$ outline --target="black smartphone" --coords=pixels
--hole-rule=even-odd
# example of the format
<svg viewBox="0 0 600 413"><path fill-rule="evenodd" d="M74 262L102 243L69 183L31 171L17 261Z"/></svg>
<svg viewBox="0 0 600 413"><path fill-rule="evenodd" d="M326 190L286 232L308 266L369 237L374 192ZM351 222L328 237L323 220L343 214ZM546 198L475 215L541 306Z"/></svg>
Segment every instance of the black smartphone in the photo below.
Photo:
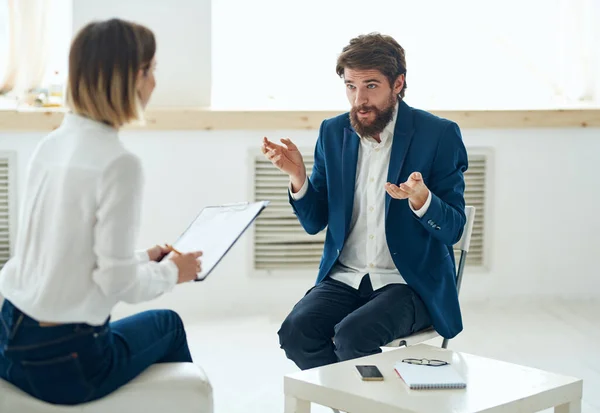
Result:
<svg viewBox="0 0 600 413"><path fill-rule="evenodd" d="M357 365L356 367L363 381L379 381L383 380L383 376L377 366L373 365Z"/></svg>

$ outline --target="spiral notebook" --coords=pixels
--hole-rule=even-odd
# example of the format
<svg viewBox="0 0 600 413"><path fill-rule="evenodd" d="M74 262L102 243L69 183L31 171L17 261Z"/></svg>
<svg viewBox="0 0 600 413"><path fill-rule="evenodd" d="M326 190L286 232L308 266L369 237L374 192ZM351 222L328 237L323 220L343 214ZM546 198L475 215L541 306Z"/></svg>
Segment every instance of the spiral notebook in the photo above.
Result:
<svg viewBox="0 0 600 413"><path fill-rule="evenodd" d="M416 365L402 362L395 363L395 371L410 389L459 389L466 388L466 383L455 369L451 365L437 366Z"/></svg>

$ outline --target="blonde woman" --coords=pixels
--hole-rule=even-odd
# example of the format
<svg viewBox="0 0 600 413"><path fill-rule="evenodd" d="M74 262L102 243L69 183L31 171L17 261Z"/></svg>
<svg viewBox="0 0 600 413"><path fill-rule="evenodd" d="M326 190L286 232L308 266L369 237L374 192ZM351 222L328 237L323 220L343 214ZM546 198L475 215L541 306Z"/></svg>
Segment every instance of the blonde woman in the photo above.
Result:
<svg viewBox="0 0 600 413"><path fill-rule="evenodd" d="M0 316L0 376L38 399L57 404L78 404L103 397L131 380L154 362L192 362L182 321L173 311L148 311L111 323L109 314L118 302L136 303L152 299L172 289L176 284L192 280L200 270L199 252L165 258L170 251L159 246L140 252L133 251L139 226L143 180L140 160L125 149L119 138L119 128L139 118L155 87L155 38L150 30L134 23L113 19L86 25L72 42L69 59L68 103L71 110L60 127L41 142L34 153L29 166L14 257L5 266L0 274L0 294L5 297Z"/></svg>

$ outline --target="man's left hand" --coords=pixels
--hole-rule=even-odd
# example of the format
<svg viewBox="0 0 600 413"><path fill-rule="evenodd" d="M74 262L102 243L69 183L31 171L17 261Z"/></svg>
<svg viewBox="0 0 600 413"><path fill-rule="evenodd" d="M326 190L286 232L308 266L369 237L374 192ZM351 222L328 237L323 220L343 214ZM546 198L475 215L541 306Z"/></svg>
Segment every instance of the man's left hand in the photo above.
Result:
<svg viewBox="0 0 600 413"><path fill-rule="evenodd" d="M147 251L150 261L157 261L157 262L161 260L172 251L171 249L165 246L165 247L158 245L157 245L153 247L147 250Z"/></svg>
<svg viewBox="0 0 600 413"><path fill-rule="evenodd" d="M389 182L384 185L387 192L392 198L399 199L408 199L413 209L418 210L422 208L426 202L429 195L429 191L423 180L421 173L417 172L413 172L406 182L402 183L398 186Z"/></svg>

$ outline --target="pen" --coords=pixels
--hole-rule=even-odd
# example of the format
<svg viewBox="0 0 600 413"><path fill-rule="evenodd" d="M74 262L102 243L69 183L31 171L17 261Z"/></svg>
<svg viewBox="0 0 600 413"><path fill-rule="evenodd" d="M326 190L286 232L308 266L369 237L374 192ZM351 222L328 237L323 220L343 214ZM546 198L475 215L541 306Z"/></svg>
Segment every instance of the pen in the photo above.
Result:
<svg viewBox="0 0 600 413"><path fill-rule="evenodd" d="M182 253L170 245L169 244L165 244L166 248L175 253L178 255L182 255Z"/></svg>

